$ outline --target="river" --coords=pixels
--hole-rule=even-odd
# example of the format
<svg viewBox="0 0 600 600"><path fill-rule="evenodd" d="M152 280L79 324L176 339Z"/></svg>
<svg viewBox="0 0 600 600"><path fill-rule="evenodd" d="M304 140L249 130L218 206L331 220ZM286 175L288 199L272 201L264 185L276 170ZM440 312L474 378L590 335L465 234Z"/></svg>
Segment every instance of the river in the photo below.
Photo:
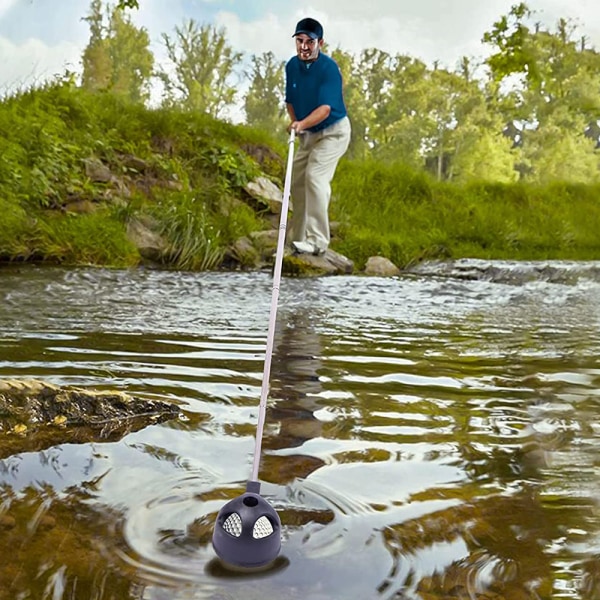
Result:
<svg viewBox="0 0 600 600"><path fill-rule="evenodd" d="M260 477L263 493L282 517L282 554L270 570L259 574L231 573L219 563L210 544L215 516L224 502L242 493L250 475L272 284L269 273L185 273L145 269L127 270L18 266L0 268L0 378L39 378L57 384L121 390L138 397L170 399L181 407L180 418L133 432L118 441L65 444L0 460L0 598L13 600L248 599L322 600L600 598L600 361L600 263L555 262L533 263L462 261L446 264L426 264L395 279L348 276L282 280Z"/></svg>

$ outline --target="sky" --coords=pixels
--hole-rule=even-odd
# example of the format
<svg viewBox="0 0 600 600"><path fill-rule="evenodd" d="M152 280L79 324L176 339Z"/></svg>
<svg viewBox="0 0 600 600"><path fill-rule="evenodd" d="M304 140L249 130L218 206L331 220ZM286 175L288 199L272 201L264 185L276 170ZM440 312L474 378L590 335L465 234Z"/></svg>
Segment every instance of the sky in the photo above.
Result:
<svg viewBox="0 0 600 600"><path fill-rule="evenodd" d="M287 60L294 51L292 36L297 21L308 15L323 23L325 41L332 47L339 47L348 52L357 53L366 48L376 48L394 54L407 54L431 64L435 61L446 68L455 68L463 55L477 61L483 59L490 50L480 42L484 33L519 0L306 0L302 2L278 0L139 0L140 8L130 13L135 24L148 30L156 61L161 63L165 56L162 33L171 34L188 19L224 28L229 45L248 56L272 51L279 60ZM81 19L89 12L90 0L0 0L0 94L42 82L66 71L81 72L81 56L89 38L88 24ZM585 35L590 45L600 50L600 0L530 0L526 3L535 13L535 20L552 29L560 17L571 19L581 36Z"/></svg>

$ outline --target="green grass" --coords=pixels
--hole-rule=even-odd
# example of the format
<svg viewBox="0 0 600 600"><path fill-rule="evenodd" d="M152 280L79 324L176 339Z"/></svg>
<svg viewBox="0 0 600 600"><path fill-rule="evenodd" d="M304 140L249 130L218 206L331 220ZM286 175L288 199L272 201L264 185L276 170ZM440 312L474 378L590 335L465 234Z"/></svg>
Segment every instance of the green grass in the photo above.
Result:
<svg viewBox="0 0 600 600"><path fill-rule="evenodd" d="M48 215L44 221L40 221L38 227L38 235L34 248L34 254L37 259L64 264L89 264L122 267L136 265L140 258L137 250L128 239L121 222L108 210L101 210L96 213L80 215Z"/></svg>
<svg viewBox="0 0 600 600"><path fill-rule="evenodd" d="M142 260L126 237L127 223L137 216L152 215L169 245L162 258L165 265L183 269L209 269L218 265L228 245L238 237L265 226L258 214L235 199L249 180L262 173L281 181L283 161L277 152L285 151L284 141L275 141L266 133L212 119L205 115L177 110L152 110L126 102L108 93L91 94L68 83L59 82L37 89L26 90L0 103L0 207L7 216L0 224L0 260L38 260L69 263L90 263L106 265L131 265ZM111 171L112 181L102 182L91 180L85 164L91 160L100 161ZM85 200L103 208L87 215L67 214L63 209L67 201ZM143 173L131 165L128 156L144 160Z"/></svg>
<svg viewBox="0 0 600 600"><path fill-rule="evenodd" d="M2 216L0 220L0 260L12 259L16 258L23 259L28 257L30 253L29 244L33 224L27 216L26 211L19 205L0 197L0 213Z"/></svg>
<svg viewBox="0 0 600 600"><path fill-rule="evenodd" d="M369 256L377 254L388 257L400 267L427 258L467 257L493 259L591 259L600 257L600 238L597 234L600 226L600 185L590 186L564 183L545 186L475 182L462 185L434 181L424 173L413 171L401 165L346 161L341 163L335 178L332 218L341 222L340 236L332 243L337 250L351 257L362 267Z"/></svg>

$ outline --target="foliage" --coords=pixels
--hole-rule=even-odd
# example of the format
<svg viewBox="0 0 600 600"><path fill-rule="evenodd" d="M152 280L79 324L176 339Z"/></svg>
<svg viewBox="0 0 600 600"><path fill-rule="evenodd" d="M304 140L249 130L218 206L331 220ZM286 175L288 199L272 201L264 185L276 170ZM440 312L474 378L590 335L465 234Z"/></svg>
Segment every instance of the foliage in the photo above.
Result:
<svg viewBox="0 0 600 600"><path fill-rule="evenodd" d="M522 2L517 5L513 5L508 15L502 16L493 26L492 30L483 34L483 41L497 50L486 60L495 79L500 80L512 73L519 72L526 73L530 81L536 81L539 77L535 55L531 42L530 31L526 24L527 19L532 16L532 12L526 4Z"/></svg>
<svg viewBox="0 0 600 600"><path fill-rule="evenodd" d="M525 3L513 6L509 13L494 24L492 30L484 35L483 41L492 46L492 53L487 61L493 81L501 85L488 85L493 104L506 121L520 123L523 134L519 140L523 153L520 171L524 180L542 182L566 180L592 183L598 180L599 161L593 147L599 143L598 137L587 141L584 137L600 119L600 54L587 46L585 37L577 38L577 28L564 17L558 21L554 32L544 29L537 23L533 23L534 14ZM510 92L502 91L508 81L514 82Z"/></svg>
<svg viewBox="0 0 600 600"><path fill-rule="evenodd" d="M275 132L284 133L287 122L284 116L285 108L282 102L285 93L284 88L284 67L285 63L276 61L274 54L270 51L259 55L252 55L252 71L249 76L250 82L250 87L245 97L244 104L246 116L246 122L251 126Z"/></svg>
<svg viewBox="0 0 600 600"><path fill-rule="evenodd" d="M181 269L190 270L206 270L214 268L221 260L223 253L220 241L220 232L215 226L209 210L209 202L199 194L205 194L207 190L203 189L198 192L189 192L171 197L157 204L154 212L161 225L160 232L167 241L168 245L164 255L165 262Z"/></svg>
<svg viewBox="0 0 600 600"><path fill-rule="evenodd" d="M0 180L23 205L47 207L52 204L60 194L72 173L80 170L81 153L86 154L91 152L92 139L86 136L81 146L74 142L69 123L72 117L77 118L83 107L77 105L76 99L63 92L70 88L69 82L58 86L49 85L42 90L31 90L2 103L0 113Z"/></svg>
<svg viewBox="0 0 600 600"><path fill-rule="evenodd" d="M19 258L17 259L27 258L31 253L28 246L28 239L30 235L32 224L28 218L24 209L0 197L0 211L2 215L2 225L0 228L0 260Z"/></svg>
<svg viewBox="0 0 600 600"><path fill-rule="evenodd" d="M458 181L464 183L475 180L479 181L487 179L505 183L515 181L518 177L518 173L514 168L516 152L511 149L511 141L501 134L486 130L481 131L478 127L466 124L457 131L457 146L452 167L453 171L453 178Z"/></svg>
<svg viewBox="0 0 600 600"><path fill-rule="evenodd" d="M278 145L267 134L244 126L235 126L201 114L175 109L148 109L117 95L91 93L66 80L23 92L0 102L0 207L5 215L0 226L0 258L129 265L141 259L126 237L127 223L138 215L154 215L169 244L163 258L164 263L184 268L210 268L218 263L226 247L236 239L262 227L262 221L245 205L238 206L233 200L245 183L262 171L247 150ZM87 201L93 210L91 214L65 214L69 202ZM99 181L87 171L90 161L101 165L109 177Z"/></svg>
<svg viewBox="0 0 600 600"><path fill-rule="evenodd" d="M354 130L347 156L403 163L432 172L438 180L465 181L472 177L504 182L518 180L534 182L556 180L572 176L574 181L596 182L599 163L592 157L594 144L600 149L598 130L600 119L600 55L579 35L575 23L562 17L553 29L542 26L534 10L521 1L494 22L481 38L491 51L482 65L464 56L455 69L442 67L438 62L430 66L415 57L369 48L354 56L338 47L331 52L342 72L345 98ZM282 103L284 95L284 63L279 63L271 52L246 57L229 46L225 30L187 20L171 36L163 34L169 62L157 73L163 84L162 104L206 113L219 118L237 115L237 109L244 109L247 123L279 135L286 121ZM89 51L100 77L111 65L103 46L112 38L134 40L133 32L110 35L92 29ZM251 82L242 99L236 95L236 84L245 77ZM142 43L132 41L131 48L141 48ZM583 135L591 139L591 144L584 144ZM92 0L92 8L102 1Z"/></svg>
<svg viewBox="0 0 600 600"><path fill-rule="evenodd" d="M251 161L242 151L224 147L210 147L199 156L206 162L208 167L212 167L217 174L220 182L224 189L239 188L243 188L247 183L260 174L256 164Z"/></svg>
<svg viewBox="0 0 600 600"><path fill-rule="evenodd" d="M352 124L352 135L347 155L353 158L365 158L369 151L369 126L374 120L373 106L365 100L362 79L357 71L359 67L357 58L337 47L332 53L332 56L339 66L342 75L344 99Z"/></svg>
<svg viewBox="0 0 600 600"><path fill-rule="evenodd" d="M165 87L167 105L178 104L186 109L206 113L215 118L221 117L224 109L233 105L236 94L236 87L231 80L235 67L241 62L242 54L234 51L228 43L223 29L217 29L210 25L200 25L191 18L180 27L176 27L174 40L166 34L162 35L170 63L170 68L161 70L160 75Z"/></svg>
<svg viewBox="0 0 600 600"><path fill-rule="evenodd" d="M91 12L85 19L89 24L91 33L89 42L83 53L83 67L82 84L85 88L96 91L109 91L126 97L132 101L145 101L149 99L150 79L153 69L154 58L149 48L150 42L147 30L135 28L129 17L117 8L107 10L105 25L102 0L92 0L90 8Z"/></svg>
<svg viewBox="0 0 600 600"><path fill-rule="evenodd" d="M593 141L584 136L584 124L581 119L577 119L579 127L564 127L561 123L562 118L569 123L574 123L573 115L567 112L566 107L561 107L541 123L538 128L529 135L525 156L531 166L529 179L542 183L546 183L554 181L567 181L578 183L596 182L600 181L600 154L595 151Z"/></svg>
<svg viewBox="0 0 600 600"><path fill-rule="evenodd" d="M66 264L96 264L114 266L129 266L137 264L139 257L136 249L128 238L122 223L109 211L96 213L98 214L68 215L66 219L61 215L47 215L45 219L39 221L37 238L33 250L34 257L38 259Z"/></svg>
<svg viewBox="0 0 600 600"><path fill-rule="evenodd" d="M264 226L261 216L240 200L246 183L261 173L281 183L286 151L282 111L284 66L270 52L247 60L228 44L225 30L188 21L163 38L169 61L157 74L164 87L161 108L147 108L154 61L146 31L136 28L122 8L137 8L137 0L123 0L113 9L98 0L90 0L90 39L84 54L81 86L72 72L39 87L22 90L0 100L0 258L129 265L141 260L125 234L130 220L150 216L167 243L162 258L165 265L194 269L216 268L230 243ZM427 64L416 58L369 48L356 57L338 48L331 53L340 66L353 132L350 148L335 177L332 216L341 224L332 246L361 265L372 254L383 254L401 266L427 257L598 258L600 151L600 57L570 21L561 18L554 29L542 28L527 5L521 2L482 36L491 49L483 71L465 57L455 70ZM250 81L243 103L249 125L234 125L225 119L237 102L236 85L245 75ZM84 203L90 214L71 214L69 203ZM90 165L100 166L102 174L93 173Z"/></svg>

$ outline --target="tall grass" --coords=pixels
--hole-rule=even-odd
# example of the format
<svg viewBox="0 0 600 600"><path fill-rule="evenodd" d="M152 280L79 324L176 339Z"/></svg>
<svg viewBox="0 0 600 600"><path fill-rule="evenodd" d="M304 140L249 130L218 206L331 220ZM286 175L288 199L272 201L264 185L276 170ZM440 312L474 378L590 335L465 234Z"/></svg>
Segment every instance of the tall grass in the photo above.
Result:
<svg viewBox="0 0 600 600"><path fill-rule="evenodd" d="M486 182L472 182L464 185L437 182L427 175L396 164L384 164L371 161L355 162L345 161L339 166L334 185L332 217L341 222L340 235L333 242L335 248L363 265L369 256L381 254L403 267L421 259L455 257L531 259L600 258L600 185L592 186L565 183L549 185L544 187L520 184L498 184Z"/></svg>
<svg viewBox="0 0 600 600"><path fill-rule="evenodd" d="M0 198L0 260L15 259L27 259L31 253L29 242L33 225L26 212L23 208L1 197Z"/></svg>
<svg viewBox="0 0 600 600"><path fill-rule="evenodd" d="M139 260L139 255L135 247L127 237L121 222L116 219L110 210L106 210L99 213L79 215L48 215L44 221L40 221L37 228L37 237L33 245L33 254L37 259L64 264L89 264L124 267L135 265Z"/></svg>

